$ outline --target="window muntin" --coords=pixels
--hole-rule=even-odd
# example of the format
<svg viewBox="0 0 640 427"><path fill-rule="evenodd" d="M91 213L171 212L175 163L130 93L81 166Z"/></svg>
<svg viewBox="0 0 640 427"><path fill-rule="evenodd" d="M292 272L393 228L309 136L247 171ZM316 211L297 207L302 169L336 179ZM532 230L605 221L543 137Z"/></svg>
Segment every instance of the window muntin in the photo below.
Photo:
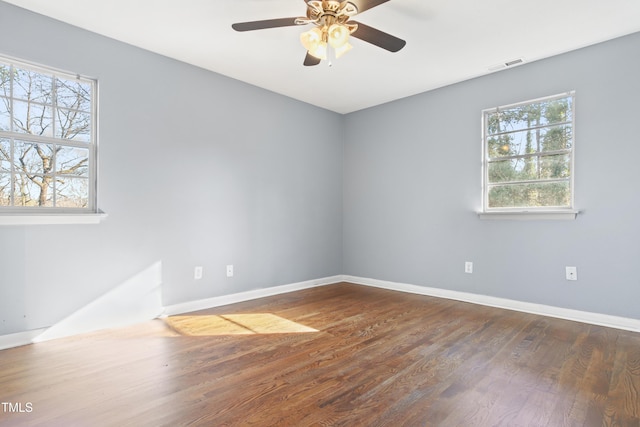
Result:
<svg viewBox="0 0 640 427"><path fill-rule="evenodd" d="M573 209L574 92L507 106L495 108L483 111L483 134L484 174L483 197L484 211L536 211Z"/></svg>
<svg viewBox="0 0 640 427"><path fill-rule="evenodd" d="M0 57L0 213L53 211L58 212L96 212L96 81L91 79L26 64Z"/></svg>

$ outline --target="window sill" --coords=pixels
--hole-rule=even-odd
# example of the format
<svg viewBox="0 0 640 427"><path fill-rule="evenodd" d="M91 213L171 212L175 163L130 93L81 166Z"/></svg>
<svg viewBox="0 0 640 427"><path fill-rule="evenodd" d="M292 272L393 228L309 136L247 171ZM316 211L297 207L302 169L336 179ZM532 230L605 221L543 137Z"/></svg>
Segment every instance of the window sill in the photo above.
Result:
<svg viewBox="0 0 640 427"><path fill-rule="evenodd" d="M26 214L22 213L18 214L0 214L0 226L35 225L60 225L83 224L98 224L107 217L107 214L99 210L97 213L80 213L76 214L70 213Z"/></svg>
<svg viewBox="0 0 640 427"><path fill-rule="evenodd" d="M563 210L561 211L544 211L534 212L530 211L508 212L503 211L499 212L478 212L479 218L485 220L575 220L580 211L576 210Z"/></svg>

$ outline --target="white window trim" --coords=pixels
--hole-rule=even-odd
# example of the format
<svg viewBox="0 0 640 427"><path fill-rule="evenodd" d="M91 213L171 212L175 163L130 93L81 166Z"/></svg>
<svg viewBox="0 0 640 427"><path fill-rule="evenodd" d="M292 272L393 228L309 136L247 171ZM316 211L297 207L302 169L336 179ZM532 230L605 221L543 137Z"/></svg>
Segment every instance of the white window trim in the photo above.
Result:
<svg viewBox="0 0 640 427"><path fill-rule="evenodd" d="M575 105L575 91L569 91L567 92L516 103L491 108L483 110L481 119L482 161L482 210L477 212L479 218L485 220L575 220L581 211L576 209L574 201L575 193ZM487 193L488 170L486 153L487 147L487 143L485 138L486 118L487 113L503 109L507 109L533 103L551 99L564 97L566 96L572 96L574 101L572 105L572 128L574 140L571 151L571 175L570 179L571 195L570 207L564 208L531 207L517 208L488 208Z"/></svg>
<svg viewBox="0 0 640 427"><path fill-rule="evenodd" d="M98 82L96 78L85 76L51 67L28 62L6 55L2 55L2 59L7 62L46 74L58 75L64 78L81 78L92 81L93 90L92 99L92 146L90 150L91 161L90 166L90 173L93 177L89 195L90 206L83 209L60 209L38 208L31 210L9 208L0 210L0 226L39 225L70 224L98 224L109 216L98 208L98 104Z"/></svg>
<svg viewBox="0 0 640 427"><path fill-rule="evenodd" d="M58 213L10 214L4 214L0 215L0 226L42 225L54 225L58 224L62 225L83 224L97 224L106 219L108 215L101 211L94 213L85 213L87 212L73 214L65 213Z"/></svg>
<svg viewBox="0 0 640 427"><path fill-rule="evenodd" d="M568 210L540 211L522 211L512 212L502 211L480 212L477 213L480 219L487 220L575 220L581 211L577 210L569 209Z"/></svg>

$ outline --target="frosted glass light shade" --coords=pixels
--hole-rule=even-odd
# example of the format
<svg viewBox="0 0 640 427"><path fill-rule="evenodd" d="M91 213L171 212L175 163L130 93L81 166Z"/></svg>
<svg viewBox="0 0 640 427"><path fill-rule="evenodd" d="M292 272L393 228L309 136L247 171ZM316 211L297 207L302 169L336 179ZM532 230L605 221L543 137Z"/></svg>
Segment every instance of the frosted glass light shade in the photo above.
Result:
<svg viewBox="0 0 640 427"><path fill-rule="evenodd" d="M347 52L352 49L352 45L348 42L346 43L340 47L337 47L334 49L335 51L336 58L340 58L341 56Z"/></svg>
<svg viewBox="0 0 640 427"><path fill-rule="evenodd" d="M323 39L323 35L321 30L316 27L300 35L300 40L304 48L313 56L322 60L326 60L327 54L327 43Z"/></svg>
<svg viewBox="0 0 640 427"><path fill-rule="evenodd" d="M343 46L348 43L350 33L348 29L344 25L338 24L334 24L329 27L328 34L328 41L331 46L335 49L341 48Z"/></svg>

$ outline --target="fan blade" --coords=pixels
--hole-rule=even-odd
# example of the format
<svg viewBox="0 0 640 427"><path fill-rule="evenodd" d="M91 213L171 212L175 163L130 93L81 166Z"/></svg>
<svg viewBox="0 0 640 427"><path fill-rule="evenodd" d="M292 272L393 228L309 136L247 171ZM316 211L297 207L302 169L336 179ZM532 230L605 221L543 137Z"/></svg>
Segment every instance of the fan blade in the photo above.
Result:
<svg viewBox="0 0 640 427"><path fill-rule="evenodd" d="M232 24L232 28L237 31L248 31L281 27L292 26L298 25L296 22L296 17L291 18L283 18L266 20L245 22L241 23L236 23Z"/></svg>
<svg viewBox="0 0 640 427"><path fill-rule="evenodd" d="M358 25L358 28L351 35L351 36L362 40L392 52L396 52L402 49L406 45L406 41L403 40L389 34L355 21L349 21L350 23L354 23Z"/></svg>
<svg viewBox="0 0 640 427"><path fill-rule="evenodd" d="M350 0L348 1L352 3L357 6L358 12L359 13L361 13L369 9L373 8L389 1L390 0Z"/></svg>
<svg viewBox="0 0 640 427"><path fill-rule="evenodd" d="M303 65L306 66L313 66L318 65L321 61L322 60L312 55L308 52L307 52Z"/></svg>

